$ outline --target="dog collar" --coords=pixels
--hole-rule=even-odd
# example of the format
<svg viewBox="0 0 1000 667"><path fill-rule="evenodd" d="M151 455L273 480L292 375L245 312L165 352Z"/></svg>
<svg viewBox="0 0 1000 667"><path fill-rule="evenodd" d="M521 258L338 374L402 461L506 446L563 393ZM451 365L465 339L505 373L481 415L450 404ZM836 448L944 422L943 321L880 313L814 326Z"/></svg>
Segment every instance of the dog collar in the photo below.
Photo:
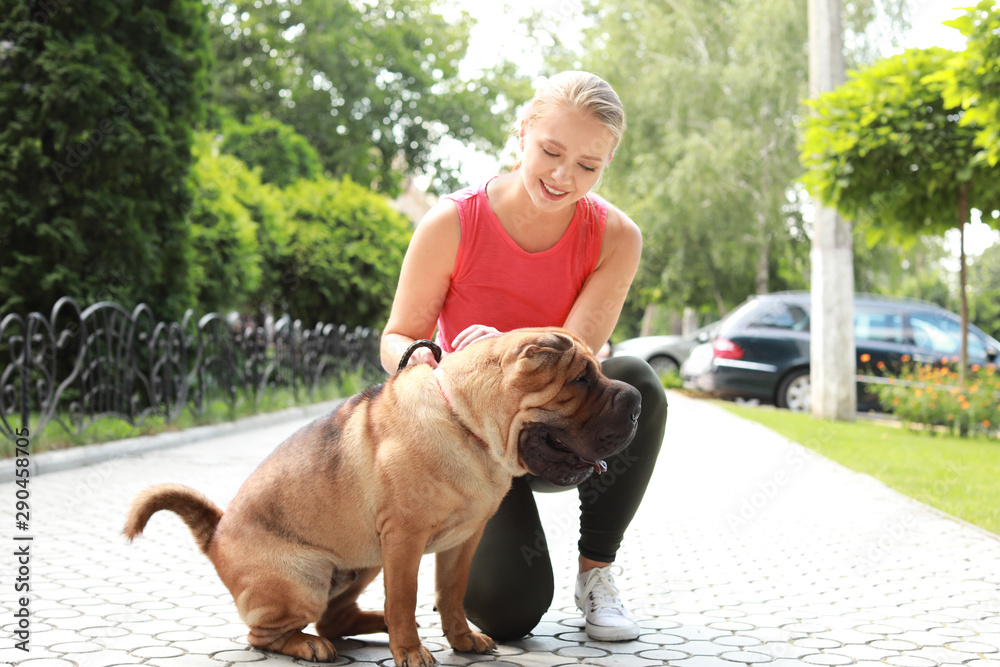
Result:
<svg viewBox="0 0 1000 667"><path fill-rule="evenodd" d="M469 427L459 416L455 410L448 395L443 386L437 373L437 369L433 374L432 374L445 401L452 413L456 421L470 434L477 440L479 444L484 450L488 450L488 446L486 442Z"/></svg>

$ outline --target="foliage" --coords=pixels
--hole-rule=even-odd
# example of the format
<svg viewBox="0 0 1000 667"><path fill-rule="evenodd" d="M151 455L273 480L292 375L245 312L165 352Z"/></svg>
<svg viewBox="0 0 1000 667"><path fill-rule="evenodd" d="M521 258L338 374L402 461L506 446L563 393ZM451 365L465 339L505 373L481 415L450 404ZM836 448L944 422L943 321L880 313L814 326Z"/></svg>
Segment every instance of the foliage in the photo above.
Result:
<svg viewBox="0 0 1000 667"><path fill-rule="evenodd" d="M993 0L981 0L976 6L967 8L965 15L944 23L959 30L966 38L966 48L956 56L949 73L944 94L949 106L964 109L965 113L961 123L978 126L976 139L978 146L985 150L983 156L992 167L1000 161L1000 6Z"/></svg>
<svg viewBox="0 0 1000 667"><path fill-rule="evenodd" d="M231 120L223 124L223 141L219 149L238 158L252 168L260 167L260 181L284 187L301 178L311 179L323 175L323 166L318 153L294 128L273 118L252 116L243 124Z"/></svg>
<svg viewBox="0 0 1000 667"><path fill-rule="evenodd" d="M942 48L913 49L852 73L848 82L809 103L814 112L803 123L802 161L808 170L803 180L810 192L865 228L869 247L886 237L913 237L918 234L940 234L959 223L959 191L966 188L969 204L988 212L1000 207L1000 170L976 163L975 128L960 123L960 111L943 100L943 83L934 74L949 69L953 53Z"/></svg>
<svg viewBox="0 0 1000 667"><path fill-rule="evenodd" d="M2 259L0 263L0 311L47 311L58 298L67 294L87 303L110 297L126 305L146 300L164 317L177 317L190 303L186 278L189 267L189 242L182 215L192 200L184 182L192 159L189 148L192 129L203 116L204 74L208 56L203 3L197 0L168 0L155 4L135 0L89 3L85 11L63 2L44 4L19 0L6 3L0 18L0 204Z"/></svg>
<svg viewBox="0 0 1000 667"><path fill-rule="evenodd" d="M887 376L891 384L871 386L883 404L908 425L943 426L949 433L962 435L977 434L996 436L1000 427L1000 378L993 364L982 368L975 365L963 384L956 369L958 361L954 359L941 359L939 365L920 364L904 359L904 365L899 374Z"/></svg>
<svg viewBox="0 0 1000 667"><path fill-rule="evenodd" d="M196 196L189 217L196 259L191 278L201 307L222 312L234 310L259 317L285 312L305 322L325 321L352 326L370 326L386 319L410 232L409 223L387 204L385 197L346 179L342 182L319 175L298 179L283 188L262 181L263 165L252 169L237 157L221 152L226 145L250 146L205 132L199 133L195 151L198 159L190 181ZM302 146L302 137L289 128L269 121L250 127L231 122L227 127L240 138L253 136L256 127L277 129L265 150L250 154L269 166L278 164Z"/></svg>
<svg viewBox="0 0 1000 667"><path fill-rule="evenodd" d="M427 172L434 174L439 188L455 186L455 177L432 151L442 137L449 136L481 148L496 148L502 143L516 104L524 100L525 83L505 60L477 80L468 81L459 76L459 62L467 50L471 19L463 12L451 21L440 14L435 0L388 0L376 3L339 0L317 3L287 1L211 0L209 14L213 27L211 37L216 63L213 73L213 102L242 123L257 115L273 118L295 128L317 150L327 172L394 194L404 173Z"/></svg>
<svg viewBox="0 0 1000 667"><path fill-rule="evenodd" d="M199 309L224 312L245 307L262 285L262 253L258 237L259 229L281 214L278 189L261 182L259 175L236 157L219 153L214 137L208 133L198 133L194 152L196 159L189 179L194 198L188 219L194 256L189 278Z"/></svg>
<svg viewBox="0 0 1000 667"><path fill-rule="evenodd" d="M271 234L283 234L288 243L267 240L265 250L270 275L280 277L280 283L270 285L273 295L293 317L309 321L332 321L352 326L366 326L386 320L395 289L403 256L411 234L410 224L404 216L391 208L383 197L345 177L340 183L326 179L297 181L282 192L288 217L282 228L273 230Z"/></svg>

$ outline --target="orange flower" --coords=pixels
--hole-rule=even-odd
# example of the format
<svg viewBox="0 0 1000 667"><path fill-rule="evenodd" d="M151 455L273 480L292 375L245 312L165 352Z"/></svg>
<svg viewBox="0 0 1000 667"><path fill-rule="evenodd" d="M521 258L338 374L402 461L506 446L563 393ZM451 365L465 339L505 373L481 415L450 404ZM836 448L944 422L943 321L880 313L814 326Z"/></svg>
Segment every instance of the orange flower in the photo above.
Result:
<svg viewBox="0 0 1000 667"><path fill-rule="evenodd" d="M980 366L977 364L973 364L971 367L971 371L973 372L977 372L980 370Z"/></svg>
<svg viewBox="0 0 1000 667"><path fill-rule="evenodd" d="M960 404L960 408L963 410L968 410L970 406L970 402L966 401Z"/></svg>
<svg viewBox="0 0 1000 667"><path fill-rule="evenodd" d="M879 361L878 363L877 361L877 368L880 370L884 370L886 366L884 362L883 361Z"/></svg>
<svg viewBox="0 0 1000 667"><path fill-rule="evenodd" d="M966 396L963 394L962 394L958 396L957 399L960 402L965 402L966 400Z"/></svg>
<svg viewBox="0 0 1000 667"><path fill-rule="evenodd" d="M860 356L860 360L862 363L866 363L870 361L871 357L869 353L865 353Z"/></svg>
<svg viewBox="0 0 1000 667"><path fill-rule="evenodd" d="M914 392L914 397L919 397L923 394L923 390L920 388L916 388Z"/></svg>
<svg viewBox="0 0 1000 667"><path fill-rule="evenodd" d="M949 421L953 421L954 420L954 416L953 414L949 414L948 413L947 418Z"/></svg>
<svg viewBox="0 0 1000 667"><path fill-rule="evenodd" d="M983 427L987 429L991 427L991 424L989 420L985 419L983 419L981 423Z"/></svg>
<svg viewBox="0 0 1000 667"><path fill-rule="evenodd" d="M910 361L910 356L907 354L903 354L901 357L901 361L905 363L906 362Z"/></svg>
<svg viewBox="0 0 1000 667"><path fill-rule="evenodd" d="M956 355L951 358L952 363L958 363L959 361L959 357L960 356Z"/></svg>

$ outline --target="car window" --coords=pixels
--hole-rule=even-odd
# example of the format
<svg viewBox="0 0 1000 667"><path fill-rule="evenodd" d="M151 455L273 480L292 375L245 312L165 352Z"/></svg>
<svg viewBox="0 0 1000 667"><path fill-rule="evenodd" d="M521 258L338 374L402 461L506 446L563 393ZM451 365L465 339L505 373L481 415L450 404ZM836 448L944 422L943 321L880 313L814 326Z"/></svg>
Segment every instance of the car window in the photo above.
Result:
<svg viewBox="0 0 1000 667"><path fill-rule="evenodd" d="M854 319L855 329L855 339L862 340L902 344L904 340L904 335L902 317L900 313L866 311L858 309L855 313Z"/></svg>
<svg viewBox="0 0 1000 667"><path fill-rule="evenodd" d="M914 342L917 347L923 348L944 356L952 356L960 354L961 338L961 326L960 322L936 313L916 313L910 315L910 324L913 331ZM968 355L970 359L975 358L981 359L986 357L985 343L971 331L968 336Z"/></svg>
<svg viewBox="0 0 1000 667"><path fill-rule="evenodd" d="M749 326L766 328L783 329L798 331L803 331L808 328L809 318L805 310L799 306L776 301L767 304L754 314Z"/></svg>

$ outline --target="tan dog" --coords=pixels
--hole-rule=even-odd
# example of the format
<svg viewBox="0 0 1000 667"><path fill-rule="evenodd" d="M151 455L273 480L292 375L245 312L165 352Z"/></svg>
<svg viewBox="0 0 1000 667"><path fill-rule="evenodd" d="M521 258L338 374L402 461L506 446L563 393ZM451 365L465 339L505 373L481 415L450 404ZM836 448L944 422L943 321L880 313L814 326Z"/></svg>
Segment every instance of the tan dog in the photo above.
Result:
<svg viewBox="0 0 1000 667"><path fill-rule="evenodd" d="M435 371L425 364L412 367L346 401L339 409L306 425L283 443L250 475L224 513L201 493L180 485L157 485L142 491L132 503L124 533L130 540L143 530L152 513L166 508L181 516L233 596L252 646L314 661L333 661L337 651L328 639L388 630L390 650L397 665L424 666L437 662L419 640L415 618L418 568L422 554L436 552L436 603L445 636L456 651L484 653L496 650L492 639L469 628L462 606L471 561L487 520L494 514L515 476L531 473L561 485L575 485L603 466L602 459L621 451L634 435L641 398L632 386L605 378L588 346L560 329L519 330L479 342L446 357ZM361 612L355 600L384 568L385 612ZM313 622L320 638L301 631Z"/></svg>

